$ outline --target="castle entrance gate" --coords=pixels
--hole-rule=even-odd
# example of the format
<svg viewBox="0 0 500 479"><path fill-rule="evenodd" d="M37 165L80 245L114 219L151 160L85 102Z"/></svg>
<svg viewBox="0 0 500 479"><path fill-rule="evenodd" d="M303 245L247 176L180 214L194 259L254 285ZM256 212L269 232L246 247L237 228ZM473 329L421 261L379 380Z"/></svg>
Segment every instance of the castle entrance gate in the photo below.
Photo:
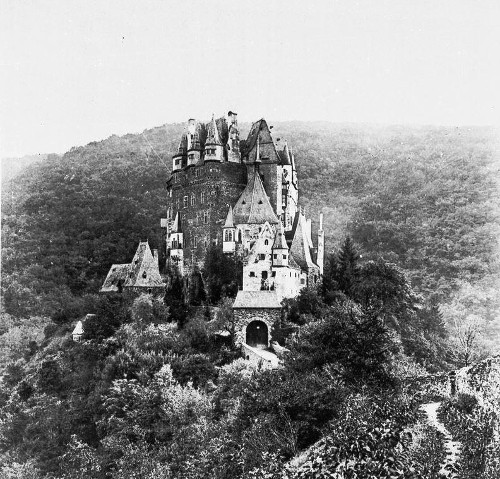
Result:
<svg viewBox="0 0 500 479"><path fill-rule="evenodd" d="M249 323L246 329L246 342L249 346L261 349L264 349L268 347L268 326L262 321L258 320L254 320Z"/></svg>

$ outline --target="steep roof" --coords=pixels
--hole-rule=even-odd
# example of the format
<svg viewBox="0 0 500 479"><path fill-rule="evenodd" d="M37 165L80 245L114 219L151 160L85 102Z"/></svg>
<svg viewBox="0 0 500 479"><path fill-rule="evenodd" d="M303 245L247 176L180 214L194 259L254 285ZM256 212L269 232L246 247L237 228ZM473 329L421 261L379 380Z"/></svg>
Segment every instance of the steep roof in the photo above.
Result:
<svg viewBox="0 0 500 479"><path fill-rule="evenodd" d="M293 238L290 250L296 262L303 270L307 270L312 267L316 266L312 259L310 248L310 240L308 237L308 227L307 222L303 214L297 212L294 220L293 229Z"/></svg>
<svg viewBox="0 0 500 479"><path fill-rule="evenodd" d="M240 290L237 295L233 304L233 309L251 308L254 309L281 309L281 303L275 291L244 291Z"/></svg>
<svg viewBox="0 0 500 479"><path fill-rule="evenodd" d="M128 277L125 283L125 287L153 287L164 286L164 285L159 272L158 260L153 255L147 241L145 242L140 242L131 264Z"/></svg>
<svg viewBox="0 0 500 479"><path fill-rule="evenodd" d="M179 212L177 212L173 223L171 232L174 233L182 233L182 227L181 220Z"/></svg>
<svg viewBox="0 0 500 479"><path fill-rule="evenodd" d="M273 251L275 249L284 249L288 250L288 246L286 240L282 223L280 221L280 226L275 236L274 242L272 247Z"/></svg>
<svg viewBox="0 0 500 479"><path fill-rule="evenodd" d="M212 120L208 123L207 128L207 136L206 140L205 145L222 145L222 142L219 134L219 130L217 126L216 121L212 115Z"/></svg>
<svg viewBox="0 0 500 479"><path fill-rule="evenodd" d="M232 206L229 206L229 209L226 218L223 228L234 228L233 211L233 210Z"/></svg>
<svg viewBox="0 0 500 479"><path fill-rule="evenodd" d="M277 224L279 220L274 211L270 203L259 174L254 169L253 172L249 172L249 178L246 186L236 203L234 210L234 220L235 224L261 224L267 221L271 224Z"/></svg>
<svg viewBox="0 0 500 479"><path fill-rule="evenodd" d="M251 163L256 160L257 152L257 143L260 143L260 150L264 157L261 159L265 162L279 162L279 156L268 125L264 119L261 119L254 123L253 123L248 135L246 142L240 142L240 151L242 151L242 156L247 157L247 161Z"/></svg>
<svg viewBox="0 0 500 479"><path fill-rule="evenodd" d="M76 325L72 333L72 335L82 335L84 331L83 329L83 325L81 320L79 320Z"/></svg>
<svg viewBox="0 0 500 479"><path fill-rule="evenodd" d="M129 276L130 264L113 264L110 269L106 278L99 292L120 292L119 284L123 285Z"/></svg>

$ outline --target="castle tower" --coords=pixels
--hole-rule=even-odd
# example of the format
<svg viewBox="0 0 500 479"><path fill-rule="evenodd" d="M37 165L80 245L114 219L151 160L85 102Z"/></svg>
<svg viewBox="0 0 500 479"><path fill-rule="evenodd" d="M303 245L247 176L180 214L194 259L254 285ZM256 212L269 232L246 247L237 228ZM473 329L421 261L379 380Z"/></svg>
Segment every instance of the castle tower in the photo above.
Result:
<svg viewBox="0 0 500 479"><path fill-rule="evenodd" d="M225 223L223 227L223 253L234 253L236 248L236 229L234 224L233 215L233 210L230 205L228 212Z"/></svg>
<svg viewBox="0 0 500 479"><path fill-rule="evenodd" d="M216 122L214 116L212 116L212 119L208 126L208 130L205 145L205 162L211 161L215 161L222 162L224 158L224 150Z"/></svg>
<svg viewBox="0 0 500 479"><path fill-rule="evenodd" d="M176 264L180 271L183 275L183 255L184 233L183 235L181 220L179 212L177 212L169 237L167 247L170 251L170 259Z"/></svg>
<svg viewBox="0 0 500 479"><path fill-rule="evenodd" d="M237 113L230 111L228 113L229 122L230 124L228 133L227 152L228 161L231 162L240 163L241 161L239 130L237 122Z"/></svg>

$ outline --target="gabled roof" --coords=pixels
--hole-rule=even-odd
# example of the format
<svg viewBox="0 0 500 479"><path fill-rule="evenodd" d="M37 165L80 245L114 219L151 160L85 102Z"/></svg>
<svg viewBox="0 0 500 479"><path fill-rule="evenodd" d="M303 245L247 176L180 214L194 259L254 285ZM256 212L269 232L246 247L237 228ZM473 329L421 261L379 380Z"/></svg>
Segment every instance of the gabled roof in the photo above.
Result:
<svg viewBox="0 0 500 479"><path fill-rule="evenodd" d="M125 282L129 275L130 268L130 264L113 264L110 269L106 278L99 292L119 292L121 287Z"/></svg>
<svg viewBox="0 0 500 479"><path fill-rule="evenodd" d="M239 290L233 304L233 309L251 308L254 309L281 309L281 302L276 292L277 291L247 291Z"/></svg>
<svg viewBox="0 0 500 479"><path fill-rule="evenodd" d="M226 218L223 228L234 228L233 211L233 210L232 206L229 206L229 209Z"/></svg>
<svg viewBox="0 0 500 479"><path fill-rule="evenodd" d="M164 285L159 272L158 260L153 255L147 241L145 242L140 242L130 267L129 274L124 286L127 287L151 287L164 286Z"/></svg>
<svg viewBox="0 0 500 479"><path fill-rule="evenodd" d="M235 224L261 224L267 221L271 224L277 224L279 220L274 211L270 203L258 172L254 169L251 173L249 170L249 178L246 186L234 208L234 220Z"/></svg>
<svg viewBox="0 0 500 479"><path fill-rule="evenodd" d="M179 212L177 212L172 227L171 233L182 233L182 227L181 220Z"/></svg>
<svg viewBox="0 0 500 479"><path fill-rule="evenodd" d="M268 161L273 162L277 162L279 158L277 150L271 134L270 129L267 123L264 119L261 119L254 123L253 123L248 135L246 142L240 142L240 151L242 151L242 156L247 157L247 161L251 163L256 160L257 148L257 143L260 142L260 150L265 152L264 162ZM266 157L269 157L267 161Z"/></svg>

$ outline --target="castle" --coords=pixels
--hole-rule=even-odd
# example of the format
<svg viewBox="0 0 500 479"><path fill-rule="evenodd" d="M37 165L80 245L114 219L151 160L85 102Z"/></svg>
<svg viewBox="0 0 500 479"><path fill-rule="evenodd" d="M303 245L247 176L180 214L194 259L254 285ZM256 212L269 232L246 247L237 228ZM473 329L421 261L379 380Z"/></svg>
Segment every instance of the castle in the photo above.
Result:
<svg viewBox="0 0 500 479"><path fill-rule="evenodd" d="M240 335L238 342L269 346L271 328L279 316L282 299L296 296L303 287L315 285L323 274L324 246L324 234L320 214L320 226L314 243L311 222L298 205L298 181L293 152L286 142L272 137L271 128L263 118L252 124L246 140L241 139L236 113L229 111L227 119L223 117L205 123L190 119L172 161L172 171L167 183L167 217L160 220L165 235L167 264L176 267L186 279L196 270L201 271L207 250L211 245L219 246L225 254L238 256L243 261L243 283L234 304ZM110 292L124 289L154 291L158 286L158 260L147 244L140 243L136 257L130 265L113 265L101 291Z"/></svg>

